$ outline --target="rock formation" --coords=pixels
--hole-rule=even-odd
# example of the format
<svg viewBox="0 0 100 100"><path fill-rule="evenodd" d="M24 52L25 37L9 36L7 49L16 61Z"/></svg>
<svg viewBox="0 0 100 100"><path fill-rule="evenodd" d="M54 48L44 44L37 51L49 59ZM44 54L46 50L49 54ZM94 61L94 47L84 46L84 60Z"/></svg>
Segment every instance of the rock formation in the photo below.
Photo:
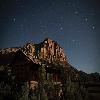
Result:
<svg viewBox="0 0 100 100"><path fill-rule="evenodd" d="M46 39L42 42L38 44L28 43L25 45L24 46L22 50L24 53L25 54L31 58L36 58L47 61L47 62L51 63L55 61L62 62L60 63L64 62L67 62L66 56L65 56L63 48L60 47L59 44L51 39L48 38Z"/></svg>

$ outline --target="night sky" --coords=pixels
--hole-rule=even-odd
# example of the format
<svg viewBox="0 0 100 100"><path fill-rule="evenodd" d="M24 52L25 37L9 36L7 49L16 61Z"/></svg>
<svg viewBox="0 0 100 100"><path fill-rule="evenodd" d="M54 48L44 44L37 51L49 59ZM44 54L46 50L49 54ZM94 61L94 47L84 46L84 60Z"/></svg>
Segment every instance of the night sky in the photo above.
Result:
<svg viewBox="0 0 100 100"><path fill-rule="evenodd" d="M65 53L68 58L69 62L76 68L79 70L82 70L88 73L93 72L98 72L100 73L100 38L100 6L100 0L0 0L0 48L23 46L25 43L30 41L33 42L37 43L44 40L47 36L53 39L59 43L64 49Z"/></svg>

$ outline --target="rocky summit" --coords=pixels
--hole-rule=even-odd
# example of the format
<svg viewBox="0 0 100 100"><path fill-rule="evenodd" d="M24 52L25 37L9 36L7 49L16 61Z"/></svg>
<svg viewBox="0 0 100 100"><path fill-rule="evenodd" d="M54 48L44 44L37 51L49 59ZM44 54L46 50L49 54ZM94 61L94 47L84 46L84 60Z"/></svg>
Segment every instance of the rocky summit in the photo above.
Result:
<svg viewBox="0 0 100 100"><path fill-rule="evenodd" d="M38 58L38 59L48 61L46 62L51 63L56 60L60 62L66 62L67 60L65 55L64 52L63 48L61 48L59 44L51 39L48 38L46 39L42 42L38 44L28 43L25 45L24 46L22 49L22 52L26 55L30 57L31 59Z"/></svg>

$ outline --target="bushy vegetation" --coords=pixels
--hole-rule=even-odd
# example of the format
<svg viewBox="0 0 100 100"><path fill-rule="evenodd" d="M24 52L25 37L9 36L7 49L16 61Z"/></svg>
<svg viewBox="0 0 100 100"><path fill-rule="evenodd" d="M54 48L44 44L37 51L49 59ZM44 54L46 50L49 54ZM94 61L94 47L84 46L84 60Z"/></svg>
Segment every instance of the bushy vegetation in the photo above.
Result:
<svg viewBox="0 0 100 100"><path fill-rule="evenodd" d="M70 76L70 73L64 70L63 67L59 67L61 71L61 83L57 83L57 82L54 83L52 78L52 74L50 74L48 79L46 79L46 71L44 66L43 64L40 68L39 66L39 72L38 76L39 74L38 88L37 88L34 90L33 90L28 87L28 83L24 81L20 81L20 82L15 80L15 78L16 76L9 71L9 67L8 70L5 66L5 68L1 67L4 77L3 75L3 79L0 80L0 100L89 100L88 95L88 93L85 87L84 88L84 84L81 84L82 79L77 80L77 82L73 82Z"/></svg>

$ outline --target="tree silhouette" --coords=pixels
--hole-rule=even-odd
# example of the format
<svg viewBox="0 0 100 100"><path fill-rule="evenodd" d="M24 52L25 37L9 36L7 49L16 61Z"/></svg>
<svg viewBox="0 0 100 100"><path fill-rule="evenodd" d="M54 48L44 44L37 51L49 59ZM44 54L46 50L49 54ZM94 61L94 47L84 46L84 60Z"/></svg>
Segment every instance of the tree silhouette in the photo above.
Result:
<svg viewBox="0 0 100 100"><path fill-rule="evenodd" d="M39 89L39 93L38 100L48 100L47 97L46 92L44 87L45 87L46 80L45 75L46 77L45 67L42 63L42 66L39 67L39 85L38 83Z"/></svg>

